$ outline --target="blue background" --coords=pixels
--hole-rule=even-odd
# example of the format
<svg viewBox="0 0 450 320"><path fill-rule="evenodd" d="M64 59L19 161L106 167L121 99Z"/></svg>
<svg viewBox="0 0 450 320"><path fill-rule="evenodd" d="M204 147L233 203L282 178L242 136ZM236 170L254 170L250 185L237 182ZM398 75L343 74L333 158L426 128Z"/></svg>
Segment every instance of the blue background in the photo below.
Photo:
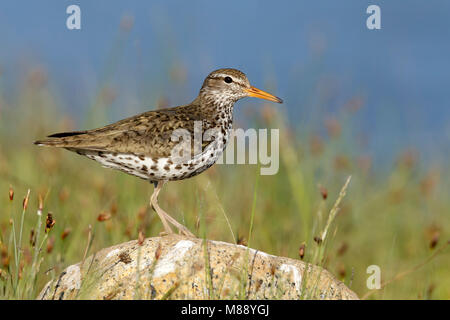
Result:
<svg viewBox="0 0 450 320"><path fill-rule="evenodd" d="M0 8L0 88L7 97L19 93L19 84L32 66L39 65L47 70L51 87L62 103L61 107L79 119L84 115L97 91L106 82L118 90L118 97L112 107L115 111L113 119L153 108L162 95L173 105L188 103L195 97L205 76L218 67L234 67L245 71L253 85L273 92L284 99L290 121L296 129L311 128L322 122L314 120L315 109L320 109L321 118L338 113L343 104L356 95L364 98L364 107L356 114L356 128L368 138L367 152L379 160L386 159L404 147L415 147L424 155L438 152L445 160L449 153L450 131L449 91L450 75L450 1L334 1L152 1L79 1L43 0L39 1L2 1ZM382 29L373 31L366 29L366 7L371 4L380 5L382 14ZM74 3L81 7L82 30L67 30L66 25L66 7ZM181 85L170 73L175 67L186 71ZM123 24L132 20L132 28L128 30ZM239 106L256 103L248 99Z"/></svg>

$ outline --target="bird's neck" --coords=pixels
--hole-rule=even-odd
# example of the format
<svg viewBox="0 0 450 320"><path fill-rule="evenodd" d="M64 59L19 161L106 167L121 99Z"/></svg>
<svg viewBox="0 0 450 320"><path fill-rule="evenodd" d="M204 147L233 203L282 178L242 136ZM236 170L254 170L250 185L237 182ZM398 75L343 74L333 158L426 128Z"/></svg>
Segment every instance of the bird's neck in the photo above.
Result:
<svg viewBox="0 0 450 320"><path fill-rule="evenodd" d="M230 98L214 94L200 94L197 98L193 103L197 105L201 110L203 114L208 115L208 118L214 120L218 125L224 122L228 123L232 123L233 113L233 109L235 100Z"/></svg>

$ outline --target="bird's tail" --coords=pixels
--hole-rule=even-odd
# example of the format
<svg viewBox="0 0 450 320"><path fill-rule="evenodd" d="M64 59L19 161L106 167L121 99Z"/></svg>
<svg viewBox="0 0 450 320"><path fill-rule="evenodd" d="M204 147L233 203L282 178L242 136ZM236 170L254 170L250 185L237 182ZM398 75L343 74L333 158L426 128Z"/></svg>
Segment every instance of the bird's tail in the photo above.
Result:
<svg viewBox="0 0 450 320"><path fill-rule="evenodd" d="M80 138L87 132L85 131L78 131L74 132L66 132L53 134L47 137L47 139L40 140L34 141L34 144L39 146L62 147L62 148L71 146L72 145L77 142L78 138Z"/></svg>

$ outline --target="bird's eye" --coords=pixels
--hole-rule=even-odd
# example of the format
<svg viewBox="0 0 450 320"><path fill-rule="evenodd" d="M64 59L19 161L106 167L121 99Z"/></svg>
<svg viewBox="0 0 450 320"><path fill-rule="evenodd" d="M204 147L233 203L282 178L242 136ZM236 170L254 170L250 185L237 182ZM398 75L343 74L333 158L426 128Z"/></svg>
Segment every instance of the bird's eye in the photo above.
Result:
<svg viewBox="0 0 450 320"><path fill-rule="evenodd" d="M224 78L224 81L227 83L231 83L232 82L232 78L228 76Z"/></svg>

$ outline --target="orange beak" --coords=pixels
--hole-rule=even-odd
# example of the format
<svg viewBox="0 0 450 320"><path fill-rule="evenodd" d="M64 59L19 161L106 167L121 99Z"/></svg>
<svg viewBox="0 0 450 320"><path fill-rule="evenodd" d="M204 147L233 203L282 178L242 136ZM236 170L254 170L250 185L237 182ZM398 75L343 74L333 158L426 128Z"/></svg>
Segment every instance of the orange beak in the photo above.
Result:
<svg viewBox="0 0 450 320"><path fill-rule="evenodd" d="M283 100L275 96L264 91L251 86L251 87L247 89L243 89L248 93L248 96L253 97L259 98L275 102L279 103L283 103Z"/></svg>

